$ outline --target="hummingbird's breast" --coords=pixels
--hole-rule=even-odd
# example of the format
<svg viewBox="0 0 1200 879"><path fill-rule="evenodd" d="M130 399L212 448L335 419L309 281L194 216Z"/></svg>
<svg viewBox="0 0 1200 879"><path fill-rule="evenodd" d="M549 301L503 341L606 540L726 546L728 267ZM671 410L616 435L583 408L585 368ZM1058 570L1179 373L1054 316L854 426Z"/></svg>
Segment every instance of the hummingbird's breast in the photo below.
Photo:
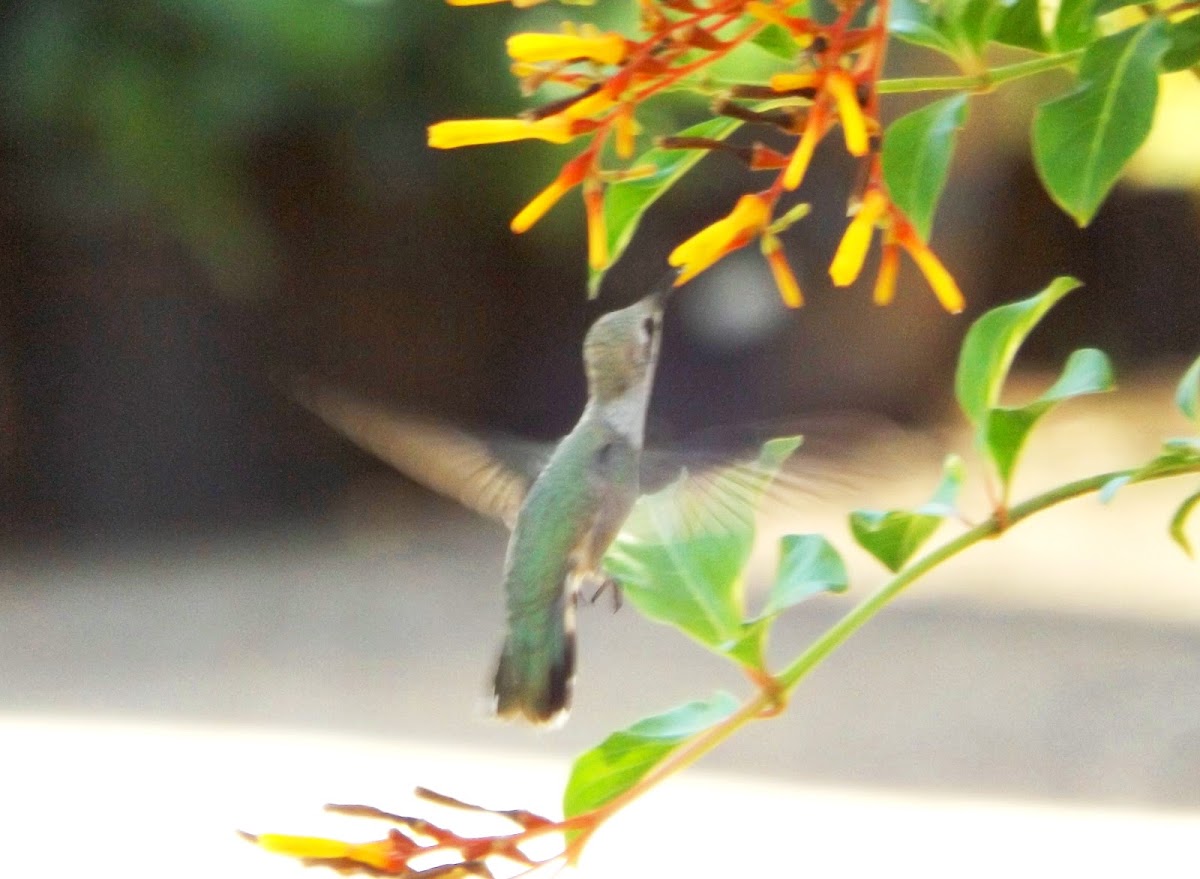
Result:
<svg viewBox="0 0 1200 879"><path fill-rule="evenodd" d="M623 435L595 422L580 425L560 443L547 465L533 485L520 512L510 540L505 569L505 586L508 594L510 614L523 605L542 605L559 600L567 587L567 580L596 572L605 553L622 526L637 496L640 453Z"/></svg>

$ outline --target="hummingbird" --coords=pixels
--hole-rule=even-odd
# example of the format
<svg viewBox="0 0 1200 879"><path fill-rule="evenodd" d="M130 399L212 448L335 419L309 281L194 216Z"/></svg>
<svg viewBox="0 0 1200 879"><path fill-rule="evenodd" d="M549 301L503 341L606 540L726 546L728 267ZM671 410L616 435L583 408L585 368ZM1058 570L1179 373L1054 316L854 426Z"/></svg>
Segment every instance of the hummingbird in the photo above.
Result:
<svg viewBox="0 0 1200 879"><path fill-rule="evenodd" d="M587 331L582 350L589 398L575 427L559 442L534 478L499 461L485 443L433 422L381 415L377 408L320 385L304 382L293 387L296 399L337 430L416 481L510 527L503 571L508 626L493 680L493 711L498 717L551 726L564 720L570 705L576 664L575 609L582 590L614 585L604 573L601 562L637 500L647 411L660 347L663 312L672 286L664 282L653 292L630 306L602 315Z"/></svg>

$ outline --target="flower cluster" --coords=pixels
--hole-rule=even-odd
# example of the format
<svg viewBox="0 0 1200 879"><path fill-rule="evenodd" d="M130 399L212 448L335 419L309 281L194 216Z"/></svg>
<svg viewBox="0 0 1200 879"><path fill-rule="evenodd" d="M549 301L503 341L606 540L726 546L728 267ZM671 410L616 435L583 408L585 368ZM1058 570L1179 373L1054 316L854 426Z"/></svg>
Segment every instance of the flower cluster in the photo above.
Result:
<svg viewBox="0 0 1200 879"><path fill-rule="evenodd" d="M519 831L484 837L464 836L420 818L407 817L360 805L328 805L326 810L340 814L385 820L393 825L384 839L358 843L326 838L275 834L241 834L249 841L268 851L296 858L310 866L326 866L345 874L405 877L409 879L461 879L468 876L493 877L490 862L497 861L517 866L522 875L546 866L568 862L577 854L589 832L586 822L556 822L524 810L497 811L471 804L419 787L415 793L423 799L442 806L490 814L516 825ZM579 835L557 853L539 859L526 854L521 848L537 838L553 834L562 834L572 829Z"/></svg>
<svg viewBox="0 0 1200 879"><path fill-rule="evenodd" d="M587 217L589 266L599 273L612 261L605 212L606 186L656 171L633 162L640 105L670 89L689 86L712 92L704 69L742 46L769 35L795 48L791 62L767 82L722 84L714 102L714 111L743 123L769 127L794 139L790 152L779 152L758 142L747 148L701 137L660 137L658 145L672 149L720 151L741 158L751 169L774 175L766 189L741 196L728 214L690 237L673 250L667 260L679 269L680 285L737 249L757 240L786 304L802 305L802 294L779 235L807 212L801 205L781 210L780 201L802 185L817 145L839 124L847 152L864 163L863 183L851 197L850 222L829 270L834 285L847 286L859 276L874 232L881 230L882 253L874 300L882 305L893 298L900 249L910 254L942 305L952 313L963 309L963 296L954 280L888 194L882 175L877 89L887 44L887 0L875 0L869 25L857 24L870 0L838 0L833 22L789 14L796 0L640 0L640 32L637 38L566 23L561 33L518 33L506 43L513 71L527 95L552 82L570 90L567 97L544 104L518 118L450 120L429 126L429 145L444 148L532 139L561 144L584 140L583 150L564 164L556 178L515 215L510 226L515 233L527 231L571 189L581 188ZM453 5L475 5L506 0L448 0ZM514 6L528 6L541 0L510 0ZM605 166L615 156L618 167Z"/></svg>

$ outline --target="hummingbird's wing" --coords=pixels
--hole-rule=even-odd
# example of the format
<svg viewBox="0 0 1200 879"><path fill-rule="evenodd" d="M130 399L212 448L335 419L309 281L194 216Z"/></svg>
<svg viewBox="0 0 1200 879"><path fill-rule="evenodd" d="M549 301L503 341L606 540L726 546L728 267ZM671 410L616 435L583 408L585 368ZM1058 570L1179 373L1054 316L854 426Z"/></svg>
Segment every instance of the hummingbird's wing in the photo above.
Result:
<svg viewBox="0 0 1200 879"><path fill-rule="evenodd" d="M497 449L505 444L489 443L435 420L407 415L309 379L294 381L289 389L294 399L344 436L423 486L459 502L486 517L498 519L512 529L524 498L547 456L546 447L536 444L508 443L504 454Z"/></svg>
<svg viewBox="0 0 1200 879"><path fill-rule="evenodd" d="M852 493L859 483L877 483L881 465L930 456L934 449L928 438L900 426L881 415L857 412L838 412L708 429L669 446L647 447L642 457L641 492L650 494L671 486L687 528L720 533L744 528L748 511L772 515L785 514L833 495ZM774 463L761 454L765 442L778 437L802 437L796 453Z"/></svg>

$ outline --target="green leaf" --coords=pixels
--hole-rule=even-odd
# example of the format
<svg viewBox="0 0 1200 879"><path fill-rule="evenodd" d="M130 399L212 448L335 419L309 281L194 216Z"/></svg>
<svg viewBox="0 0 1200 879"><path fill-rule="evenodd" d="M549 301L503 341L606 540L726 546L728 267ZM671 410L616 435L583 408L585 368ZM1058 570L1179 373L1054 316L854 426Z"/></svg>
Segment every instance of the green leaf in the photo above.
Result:
<svg viewBox="0 0 1200 879"><path fill-rule="evenodd" d="M792 62L799 51L798 45L787 30L775 24L771 24L762 30L751 42L760 48L775 56Z"/></svg>
<svg viewBox="0 0 1200 879"><path fill-rule="evenodd" d="M1072 353L1057 381L1038 399L1022 407L998 407L991 410L983 433L984 445L1005 485L1011 482L1016 463L1030 432L1037 422L1059 402L1077 396L1106 392L1113 388L1113 376L1110 362L1104 353L1096 349L1081 349Z"/></svg>
<svg viewBox="0 0 1200 879"><path fill-rule="evenodd" d="M933 534L942 522L941 517L900 510L885 511L871 510L853 511L850 516L850 528L856 542L893 572L899 571L911 557Z"/></svg>
<svg viewBox="0 0 1200 879"><path fill-rule="evenodd" d="M1051 52L1066 52L1087 46L1097 36L1096 11L1096 0L1062 0L1051 33L1051 44L1049 48Z"/></svg>
<svg viewBox="0 0 1200 879"><path fill-rule="evenodd" d="M1124 474L1113 477L1100 489L1100 500L1106 503L1112 500L1118 490L1125 485L1145 480L1167 471L1183 467L1200 464L1200 438L1187 437L1170 439L1164 442L1161 452L1154 458L1141 467Z"/></svg>
<svg viewBox="0 0 1200 879"><path fill-rule="evenodd" d="M897 120L887 129L882 150L883 173L891 197L910 219L923 239L928 239L937 205L946 181L957 132L966 122L967 94L959 94L930 104Z"/></svg>
<svg viewBox="0 0 1200 879"><path fill-rule="evenodd" d="M935 14L930 3L919 0L893 0L889 12L888 31L906 42L941 52L952 58L959 59L959 49L951 39L942 32L942 22Z"/></svg>
<svg viewBox="0 0 1200 879"><path fill-rule="evenodd" d="M1059 277L1040 293L1028 299L993 309L979 318L969 330L962 346L955 377L955 393L960 406L969 421L978 428L999 400L1000 393L1016 353L1023 341L1050 308L1064 296L1081 284L1078 280L1068 277Z"/></svg>
<svg viewBox="0 0 1200 879"><path fill-rule="evenodd" d="M1092 43L1083 54L1078 71L1079 86L1072 92L1043 104L1036 113L1033 128L1034 161L1044 186L1053 199L1083 227L1089 222L1124 168L1150 131L1158 92L1158 63L1169 44L1164 20L1154 19Z"/></svg>
<svg viewBox="0 0 1200 879"><path fill-rule="evenodd" d="M1101 502L1106 504L1111 501L1119 489L1133 481L1133 476L1130 474L1122 474L1107 481L1101 488L1099 492L1099 498Z"/></svg>
<svg viewBox="0 0 1200 879"><path fill-rule="evenodd" d="M966 470L962 458L956 454L950 454L944 459L942 477L931 499L913 511L921 514L945 517L958 515L958 497L966 476Z"/></svg>
<svg viewBox="0 0 1200 879"><path fill-rule="evenodd" d="M945 517L957 514L957 499L966 474L962 459L956 455L950 455L944 460L942 477L930 500L914 510L864 510L851 512L849 521L852 534L857 543L893 572L899 571L917 551L935 532Z"/></svg>
<svg viewBox="0 0 1200 879"><path fill-rule="evenodd" d="M565 817L569 818L602 806L632 787L686 739L728 718L738 707L737 701L729 694L719 692L708 700L691 702L659 715L641 720L626 730L612 734L598 746L580 756L574 763L564 794L563 808Z"/></svg>
<svg viewBox="0 0 1200 879"><path fill-rule="evenodd" d="M942 9L957 43L969 48L972 55L978 57L999 28L1008 9L1015 0L943 0Z"/></svg>
<svg viewBox="0 0 1200 879"><path fill-rule="evenodd" d="M1011 482L1016 463L1030 432L1036 423L1051 407L1044 403L1036 403L1020 408L999 408L991 411L982 435L984 447L995 466L998 474L1005 486Z"/></svg>
<svg viewBox="0 0 1200 879"><path fill-rule="evenodd" d="M1111 362L1105 353L1097 349L1086 348L1074 351L1068 359L1061 374L1055 382L1038 400L1045 402L1057 402L1074 397L1111 391L1115 385Z"/></svg>
<svg viewBox="0 0 1200 879"><path fill-rule="evenodd" d="M625 596L646 617L675 626L714 651L723 653L743 635L744 602L741 576L754 542L756 507L784 461L800 446L800 437L774 439L764 445L756 461L750 467L731 465L724 474L719 469L693 481L686 473L662 491L639 498L626 523L603 560L604 569L621 583ZM728 478L731 491L719 488Z"/></svg>
<svg viewBox="0 0 1200 879"><path fill-rule="evenodd" d="M1200 15L1194 15L1189 18L1168 24L1168 33L1170 47L1161 58L1160 65L1163 72L1172 72L1189 68L1200 62Z"/></svg>
<svg viewBox="0 0 1200 879"><path fill-rule="evenodd" d="M614 182L605 189L604 209L610 266L616 263L628 246L645 211L707 154L705 150L665 149L654 147L632 162L630 167L651 166L655 169L651 175L634 179ZM675 135L681 137L699 137L723 141L741 125L741 121L719 116L688 128ZM607 268L599 270L589 270L588 292L591 299L597 295Z"/></svg>
<svg viewBox="0 0 1200 879"><path fill-rule="evenodd" d="M806 535L786 535L781 540L781 558L774 582L760 617L773 616L809 598L826 591L841 593L849 587L845 564L835 548L821 535L810 534Z"/></svg>
<svg viewBox="0 0 1200 879"><path fill-rule="evenodd" d="M1018 0L1006 13L999 24L995 36L996 41L1006 45L1043 53L1050 52L1049 42L1042 26L1039 0Z"/></svg>
<svg viewBox="0 0 1200 879"><path fill-rule="evenodd" d="M1200 358L1197 358L1187 370L1177 386L1175 394L1175 402L1180 411L1191 421L1197 421L1200 417Z"/></svg>
<svg viewBox="0 0 1200 879"><path fill-rule="evenodd" d="M905 41L944 53L965 66L979 58L986 44L994 37L1014 0L941 0L935 3L924 0L894 0L889 15L889 31Z"/></svg>
<svg viewBox="0 0 1200 879"><path fill-rule="evenodd" d="M956 394L962 411L975 428L976 446L990 458L1007 491L1017 461L1030 432L1040 418L1061 401L1072 397L1111 390L1113 386L1112 368L1107 356L1095 349L1081 349L1072 353L1055 383L1035 401L1019 407L1000 406L1001 392L1016 353L1023 341L1051 307L1080 283L1074 279L1061 276L1034 297L990 310L973 324L964 341L956 375Z"/></svg>
<svg viewBox="0 0 1200 879"><path fill-rule="evenodd" d="M1005 14L995 35L997 42L1046 54L1070 51L1088 45L1096 35L1096 0L1065 0L1049 6L1036 0L1019 0Z"/></svg>
<svg viewBox="0 0 1200 879"><path fill-rule="evenodd" d="M1098 0L1093 10L1094 16L1101 16L1125 7L1138 4L1141 0Z"/></svg>
<svg viewBox="0 0 1200 879"><path fill-rule="evenodd" d="M1184 500L1178 508L1172 518L1169 527L1169 533L1171 537L1189 557L1194 557L1191 543L1184 530L1189 516L1200 500L1200 490Z"/></svg>

